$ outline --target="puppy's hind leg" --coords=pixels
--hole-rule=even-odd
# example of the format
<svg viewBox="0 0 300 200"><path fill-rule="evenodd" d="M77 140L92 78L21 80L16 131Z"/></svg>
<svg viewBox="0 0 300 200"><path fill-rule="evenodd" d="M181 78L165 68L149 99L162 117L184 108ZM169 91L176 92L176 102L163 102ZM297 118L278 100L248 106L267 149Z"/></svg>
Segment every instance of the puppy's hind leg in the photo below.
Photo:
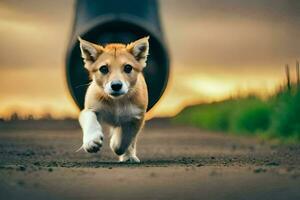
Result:
<svg viewBox="0 0 300 200"><path fill-rule="evenodd" d="M99 151L102 145L104 136L102 130L102 128L97 119L97 118L96 114L92 111L87 109L80 112L79 121L83 131L83 148L86 152L93 153Z"/></svg>
<svg viewBox="0 0 300 200"><path fill-rule="evenodd" d="M138 157L136 155L136 147L137 137L135 137L132 142L129 146L127 150L126 149L125 153L120 156L119 157L119 161L122 162L139 163L140 161Z"/></svg>
<svg viewBox="0 0 300 200"><path fill-rule="evenodd" d="M119 156L119 161L122 162L132 162L137 163L135 162L140 162L139 158L136 155L136 146L137 138L138 134L144 123L144 121L138 121L134 120L136 121L125 122L127 123L122 123L120 127L116 128L115 129L111 138L110 142L110 146L113 151Z"/></svg>

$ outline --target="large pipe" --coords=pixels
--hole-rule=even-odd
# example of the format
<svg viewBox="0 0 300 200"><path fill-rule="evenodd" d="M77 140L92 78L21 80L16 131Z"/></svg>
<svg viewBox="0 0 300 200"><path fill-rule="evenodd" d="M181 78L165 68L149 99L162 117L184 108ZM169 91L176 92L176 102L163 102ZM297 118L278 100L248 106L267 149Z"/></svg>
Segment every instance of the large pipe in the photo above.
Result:
<svg viewBox="0 0 300 200"><path fill-rule="evenodd" d="M87 73L83 66L77 36L80 36L84 39L95 43L104 44L113 42L128 43L145 36L150 36L150 47L148 61L144 73L147 84L149 95L148 97L149 101L148 110L150 110L158 101L162 95L167 85L169 74L169 57L164 39L159 16L159 7L156 0L78 0L76 4L76 8L74 25L66 57L66 72L68 87L73 99L81 110L84 104L84 99L87 87L89 81Z"/></svg>

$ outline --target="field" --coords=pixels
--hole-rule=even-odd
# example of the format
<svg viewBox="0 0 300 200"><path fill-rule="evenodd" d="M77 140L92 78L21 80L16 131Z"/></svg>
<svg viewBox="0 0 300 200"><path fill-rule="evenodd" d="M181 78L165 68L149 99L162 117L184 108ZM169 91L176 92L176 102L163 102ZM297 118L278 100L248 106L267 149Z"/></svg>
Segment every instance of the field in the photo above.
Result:
<svg viewBox="0 0 300 200"><path fill-rule="evenodd" d="M187 108L172 120L174 123L187 124L207 130L220 131L233 134L244 135L256 135L263 139L275 139L283 142L296 143L300 141L300 88L295 86L289 90L290 89L281 89L275 94L265 99L252 95L245 97L240 97L228 99L224 101L207 104L196 105Z"/></svg>
<svg viewBox="0 0 300 200"><path fill-rule="evenodd" d="M98 154L88 154L84 152L75 152L81 144L81 132L77 122L72 120L64 121L47 120L43 121L24 121L4 122L0 123L0 199L132 199L260 199L264 200L271 199L300 199L300 157L300 146L296 144L281 144L261 141L256 138L203 131L189 126L174 125L165 119L158 119L148 122L140 138L138 145L138 155L143 162L139 164L121 164L116 161L116 157L108 147L106 138L104 148Z"/></svg>

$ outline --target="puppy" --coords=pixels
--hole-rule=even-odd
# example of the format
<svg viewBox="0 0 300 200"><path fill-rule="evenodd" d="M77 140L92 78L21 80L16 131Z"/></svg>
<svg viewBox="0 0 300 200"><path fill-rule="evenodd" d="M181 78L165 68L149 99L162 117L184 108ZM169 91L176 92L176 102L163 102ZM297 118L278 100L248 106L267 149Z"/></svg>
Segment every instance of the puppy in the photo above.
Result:
<svg viewBox="0 0 300 200"><path fill-rule="evenodd" d="M146 64L149 48L149 37L143 38L126 45L122 44L114 43L103 46L92 43L79 38L81 53L85 68L87 69L92 80L87 90L85 98L84 108L81 112L79 118L79 122L83 131L83 144L82 148L87 152L91 153L99 151L103 143L104 135L104 126L109 126L110 133L111 137L110 142L110 147L115 154L118 155L120 162L141 162L136 154L136 149L137 137L145 122L145 115L148 103L148 93L146 83L142 72Z"/></svg>

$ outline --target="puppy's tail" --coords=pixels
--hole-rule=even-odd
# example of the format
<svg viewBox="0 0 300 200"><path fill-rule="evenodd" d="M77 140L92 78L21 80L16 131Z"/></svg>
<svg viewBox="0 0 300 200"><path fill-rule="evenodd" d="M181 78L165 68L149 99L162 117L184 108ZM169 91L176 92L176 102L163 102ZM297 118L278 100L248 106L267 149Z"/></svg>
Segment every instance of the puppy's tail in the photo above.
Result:
<svg viewBox="0 0 300 200"><path fill-rule="evenodd" d="M83 148L83 144L80 148L75 151L76 153L82 150Z"/></svg>

